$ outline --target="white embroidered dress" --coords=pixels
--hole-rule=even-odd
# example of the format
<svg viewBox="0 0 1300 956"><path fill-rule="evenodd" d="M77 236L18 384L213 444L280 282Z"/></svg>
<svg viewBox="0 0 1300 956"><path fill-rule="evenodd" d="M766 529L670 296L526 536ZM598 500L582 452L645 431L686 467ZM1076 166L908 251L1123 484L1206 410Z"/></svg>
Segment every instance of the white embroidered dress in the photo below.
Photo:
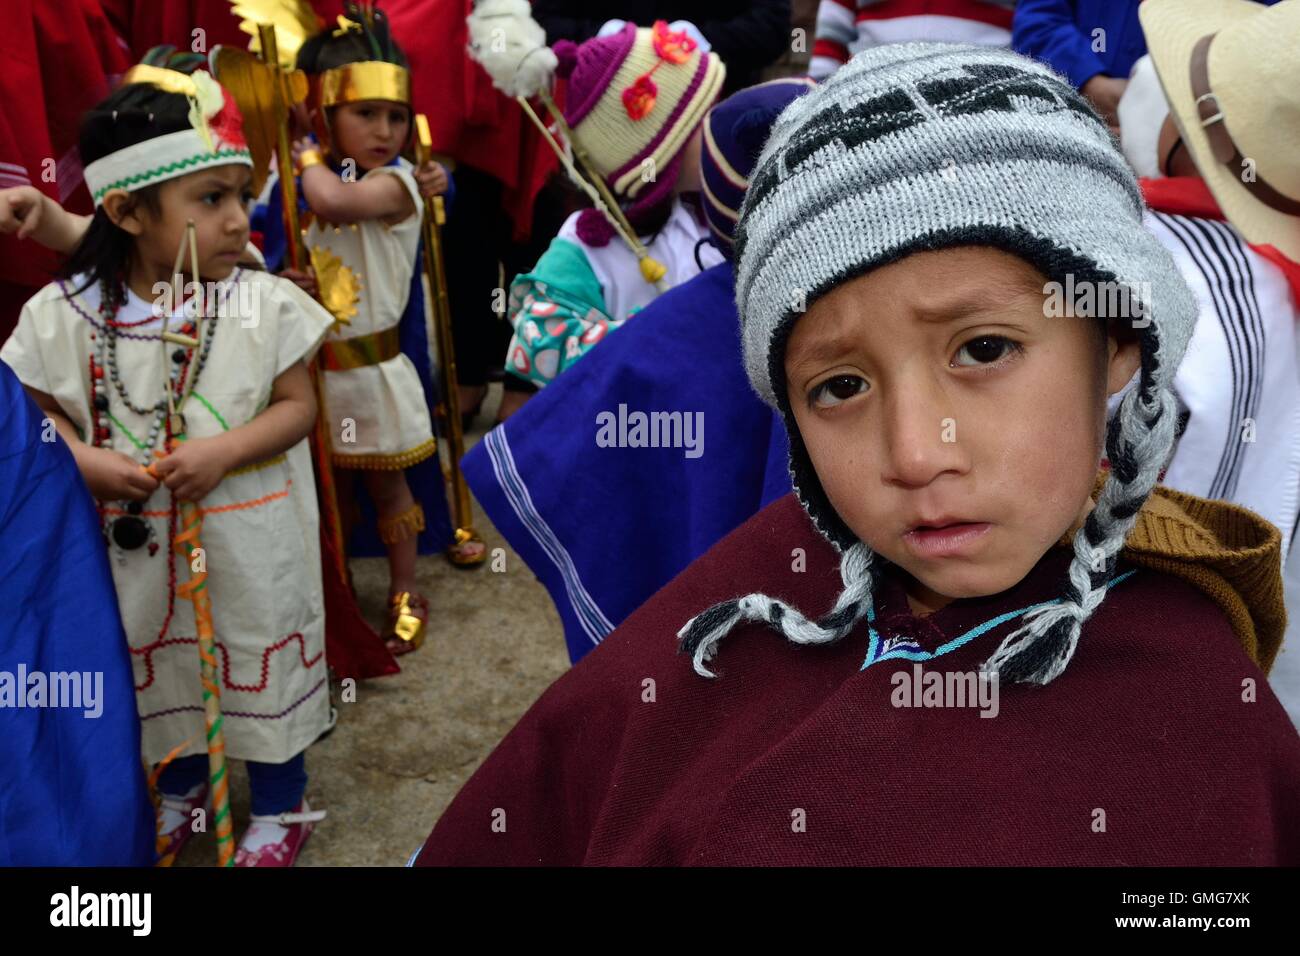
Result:
<svg viewBox="0 0 1300 956"><path fill-rule="evenodd" d="M305 749L330 725L317 505L307 440L281 454L230 473L200 503L203 513L201 535L213 612L227 753L235 758L280 764ZM158 762L175 746L189 741L182 754L205 753L204 714L192 604L174 590L190 578L190 561L169 546L173 497L162 484L142 506L158 550L110 548L110 563L133 662L145 760ZM237 271L225 284L230 310L211 322L212 346L193 393L182 408L190 438L211 437L249 422L267 406L275 377L295 363L313 356L333 318L291 282L260 272ZM92 425L90 360L103 333L97 285L72 295L79 281L47 285L24 306L18 326L0 353L25 385L50 394L84 437ZM132 403L144 409L163 397L171 346L164 352L152 306L132 294L116 320L136 324L118 331L116 364ZM132 411L109 383L110 447L140 461L152 418ZM124 513L122 501L99 502L109 519ZM49 595L49 600L76 601L77 595Z"/></svg>

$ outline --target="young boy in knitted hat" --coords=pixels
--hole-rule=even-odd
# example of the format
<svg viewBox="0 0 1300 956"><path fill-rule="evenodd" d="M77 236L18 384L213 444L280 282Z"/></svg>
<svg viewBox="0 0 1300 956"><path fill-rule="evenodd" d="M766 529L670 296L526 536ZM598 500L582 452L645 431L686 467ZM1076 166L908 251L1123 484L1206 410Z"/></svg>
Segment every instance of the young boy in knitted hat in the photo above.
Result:
<svg viewBox="0 0 1300 956"><path fill-rule="evenodd" d="M781 115L759 161L738 224L736 293L749 381L787 422L794 495L774 503L688 568L544 694L472 778L439 821L419 857L420 863L829 864L1297 864L1300 852L1300 741L1263 679L1283 628L1277 530L1242 508L1153 488L1172 443L1176 407L1169 386L1192 327L1195 303L1168 255L1143 228L1141 194L1104 124L1068 83L1042 65L1001 50L905 43L865 51ZM1081 310L1057 313L1055 283L1093 291ZM1105 400L1139 373L1109 424Z"/></svg>
<svg viewBox="0 0 1300 956"><path fill-rule="evenodd" d="M701 121L721 90L726 70L716 54L703 50L687 31L673 31L662 20L649 29L627 24L616 33L575 45L565 40L555 44L559 76L566 81L564 117L572 132L574 150L584 152L618 204L647 255L634 253L600 209L588 208L572 214L531 272L514 277L508 308L515 331L506 355L506 373L543 387L663 291L688 279L721 260L714 249L700 249L708 233L702 212L679 197L699 191L698 166ZM510 390L500 416L509 417L530 393Z"/></svg>

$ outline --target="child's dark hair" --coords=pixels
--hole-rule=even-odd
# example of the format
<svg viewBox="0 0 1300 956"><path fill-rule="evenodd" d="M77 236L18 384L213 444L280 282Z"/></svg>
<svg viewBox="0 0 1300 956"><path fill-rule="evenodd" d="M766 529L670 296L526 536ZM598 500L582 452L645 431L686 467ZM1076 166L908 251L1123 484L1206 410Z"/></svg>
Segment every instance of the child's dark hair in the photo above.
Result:
<svg viewBox="0 0 1300 956"><path fill-rule="evenodd" d="M351 29L337 36L335 27L328 27L305 41L299 51L296 63L298 68L309 74L316 74L352 63L368 61L381 61L407 67L408 62L403 52L392 38L387 17L371 4L360 5L350 2L345 4L344 18L357 25L360 29Z"/></svg>
<svg viewBox="0 0 1300 956"><path fill-rule="evenodd" d="M149 84L133 83L119 88L83 117L79 137L80 162L85 166L121 149L158 137L190 128L188 99L182 94L163 91ZM124 294L122 290L134 247L134 237L113 223L102 205L95 212L88 229L57 274L62 279L84 274L86 279L76 292L99 282L113 299ZM188 74L205 61L201 54L175 53L175 47L164 46L152 48L141 62ZM141 204L156 216L161 210L158 199L159 184L154 184L132 191L129 202Z"/></svg>

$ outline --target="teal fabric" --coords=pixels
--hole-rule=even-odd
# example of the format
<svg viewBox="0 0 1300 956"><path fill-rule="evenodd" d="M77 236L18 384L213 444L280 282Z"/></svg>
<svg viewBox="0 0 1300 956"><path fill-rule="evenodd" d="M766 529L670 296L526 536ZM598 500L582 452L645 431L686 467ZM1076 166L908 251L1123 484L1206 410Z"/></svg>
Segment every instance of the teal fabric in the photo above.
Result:
<svg viewBox="0 0 1300 956"><path fill-rule="evenodd" d="M602 287L581 247L567 239L556 237L531 272L517 276L511 286L508 309L515 332L508 350L507 369L516 375L544 387L626 320L613 318L608 314Z"/></svg>

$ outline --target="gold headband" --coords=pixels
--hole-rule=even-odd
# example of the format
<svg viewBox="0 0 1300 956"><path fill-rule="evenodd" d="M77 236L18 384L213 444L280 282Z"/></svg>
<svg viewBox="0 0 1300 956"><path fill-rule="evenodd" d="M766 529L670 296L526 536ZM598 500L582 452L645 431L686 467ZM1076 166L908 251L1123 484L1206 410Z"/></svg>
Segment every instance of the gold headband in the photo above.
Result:
<svg viewBox="0 0 1300 956"><path fill-rule="evenodd" d="M408 70L400 65L382 61L365 61L350 64L324 71L320 75L320 107L328 107L343 103L371 100L385 100L410 105L410 82Z"/></svg>
<svg viewBox="0 0 1300 956"><path fill-rule="evenodd" d="M199 95L195 81L191 76L174 70L156 67L146 64L133 65L124 75L120 85L143 83L151 85L165 92L176 93L197 100Z"/></svg>

